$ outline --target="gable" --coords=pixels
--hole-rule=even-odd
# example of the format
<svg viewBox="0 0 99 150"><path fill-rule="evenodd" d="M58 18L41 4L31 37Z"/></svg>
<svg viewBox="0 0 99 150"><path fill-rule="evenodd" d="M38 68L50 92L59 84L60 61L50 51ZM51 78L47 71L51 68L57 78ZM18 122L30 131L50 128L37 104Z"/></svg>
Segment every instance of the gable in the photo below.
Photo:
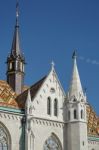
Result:
<svg viewBox="0 0 99 150"><path fill-rule="evenodd" d="M33 116L38 117L57 120L63 121L63 107L65 95L65 92L64 92L62 87L60 83L56 73L54 69L50 71L50 72L46 78L38 91L35 96L32 100L33 101L32 105L33 111ZM47 100L49 96L51 100L51 115L48 115L47 112ZM58 103L58 115L56 118L54 115L54 100L57 99Z"/></svg>

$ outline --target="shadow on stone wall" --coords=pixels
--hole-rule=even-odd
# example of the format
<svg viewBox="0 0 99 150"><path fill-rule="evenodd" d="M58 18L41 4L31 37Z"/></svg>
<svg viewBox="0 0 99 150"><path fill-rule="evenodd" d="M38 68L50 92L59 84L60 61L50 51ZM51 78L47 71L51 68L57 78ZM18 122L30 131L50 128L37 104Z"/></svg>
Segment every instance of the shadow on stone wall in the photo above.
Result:
<svg viewBox="0 0 99 150"><path fill-rule="evenodd" d="M21 134L19 142L19 150L25 150L25 115L21 120L21 124L20 131L21 129Z"/></svg>

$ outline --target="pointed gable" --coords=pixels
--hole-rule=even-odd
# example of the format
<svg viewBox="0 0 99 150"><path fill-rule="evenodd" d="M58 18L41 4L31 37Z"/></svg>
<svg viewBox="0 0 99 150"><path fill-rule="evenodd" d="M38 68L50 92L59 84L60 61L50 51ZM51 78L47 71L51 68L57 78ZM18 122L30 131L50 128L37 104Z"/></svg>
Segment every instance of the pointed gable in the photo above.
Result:
<svg viewBox="0 0 99 150"><path fill-rule="evenodd" d="M51 70L45 79L42 85L39 89L37 93L33 99L32 107L33 109L33 115L36 117L51 119L54 120L52 119L63 121L63 108L65 97L65 93L62 87L55 70L53 66L51 69ZM51 115L48 114L48 99L50 99ZM56 116L55 109L57 109L57 114L57 118ZM57 108L56 107L56 100L57 102Z"/></svg>

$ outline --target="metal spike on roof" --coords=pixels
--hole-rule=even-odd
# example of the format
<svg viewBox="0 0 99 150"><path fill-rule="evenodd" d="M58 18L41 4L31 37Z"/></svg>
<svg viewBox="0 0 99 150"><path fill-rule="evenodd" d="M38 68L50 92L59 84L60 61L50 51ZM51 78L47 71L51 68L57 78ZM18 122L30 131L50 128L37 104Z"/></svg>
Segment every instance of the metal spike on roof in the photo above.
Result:
<svg viewBox="0 0 99 150"><path fill-rule="evenodd" d="M18 0L17 0L16 5L16 21L14 34L13 39L11 51L11 54L15 57L20 55L21 56L20 44L19 33L19 4Z"/></svg>

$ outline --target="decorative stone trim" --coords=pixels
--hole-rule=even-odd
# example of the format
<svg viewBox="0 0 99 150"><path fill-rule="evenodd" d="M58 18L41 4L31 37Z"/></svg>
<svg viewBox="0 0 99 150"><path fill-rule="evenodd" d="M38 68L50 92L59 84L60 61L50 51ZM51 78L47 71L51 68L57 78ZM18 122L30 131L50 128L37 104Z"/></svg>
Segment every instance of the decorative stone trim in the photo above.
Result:
<svg viewBox="0 0 99 150"><path fill-rule="evenodd" d="M34 123L33 124L47 126L51 126L59 128L63 128L64 127L64 123L62 122L61 122L50 120L38 118L33 118L30 120Z"/></svg>
<svg viewBox="0 0 99 150"><path fill-rule="evenodd" d="M18 120L16 121L20 120L19 121L23 118L23 116L15 115L8 113L6 113L0 112L0 118L5 118L9 120Z"/></svg>

